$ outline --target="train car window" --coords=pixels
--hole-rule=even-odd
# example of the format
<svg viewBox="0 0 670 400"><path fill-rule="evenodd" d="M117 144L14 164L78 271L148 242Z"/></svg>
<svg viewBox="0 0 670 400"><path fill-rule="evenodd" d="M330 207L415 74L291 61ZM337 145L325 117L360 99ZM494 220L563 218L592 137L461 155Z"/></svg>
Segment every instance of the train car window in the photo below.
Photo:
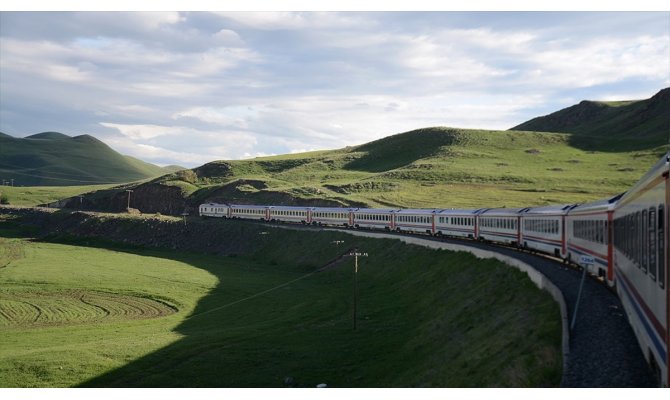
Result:
<svg viewBox="0 0 670 400"><path fill-rule="evenodd" d="M664 221L664 205L662 204L658 206L658 222L657 239L658 247L658 283L661 288L665 288L665 279L666 261L665 256Z"/></svg>
<svg viewBox="0 0 670 400"><path fill-rule="evenodd" d="M602 221L598 221L597 225L598 229L597 233L598 237L598 243L604 243L604 221L600 220Z"/></svg>
<svg viewBox="0 0 670 400"><path fill-rule="evenodd" d="M628 216L627 214L628 222L628 233L627 237L628 241L628 257L631 261L635 261L633 259L633 252L635 233L635 215L633 214L629 214Z"/></svg>
<svg viewBox="0 0 670 400"><path fill-rule="evenodd" d="M640 222L641 216L640 210L634 213L635 236L634 234L635 240L635 260L639 268L641 268L641 259L640 255L643 244L643 239L640 231L641 226Z"/></svg>
<svg viewBox="0 0 670 400"><path fill-rule="evenodd" d="M649 268L649 233L649 218L647 218L647 210L642 210L642 230L640 233L642 237L642 252L641 256L642 270L646 272Z"/></svg>
<svg viewBox="0 0 670 400"><path fill-rule="evenodd" d="M642 242L641 255L641 260L640 258L641 265L641 269L645 272L647 272L648 266L649 245L648 234L648 224L647 211L646 209L641 212L641 230L640 234Z"/></svg>
<svg viewBox="0 0 670 400"><path fill-rule="evenodd" d="M650 278L654 281L656 280L656 238L656 213L655 208L651 207L648 213L648 270Z"/></svg>

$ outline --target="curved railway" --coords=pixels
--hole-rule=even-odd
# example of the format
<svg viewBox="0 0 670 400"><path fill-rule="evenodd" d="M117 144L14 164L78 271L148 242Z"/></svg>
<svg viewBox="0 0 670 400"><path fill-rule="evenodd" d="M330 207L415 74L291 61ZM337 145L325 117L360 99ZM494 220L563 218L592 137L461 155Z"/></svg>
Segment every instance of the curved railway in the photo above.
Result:
<svg viewBox="0 0 670 400"><path fill-rule="evenodd" d="M540 207L459 210L449 209L409 209L333 208L207 203L199 206L199 215L205 217L232 218L387 231L400 233L471 239L471 247L483 242L506 245L517 250L538 252L561 259L570 264L578 264L612 288L617 295L608 292L604 284L599 290L609 294L613 300L584 301L585 307L576 314L583 320L582 325L592 325L589 331L598 332L591 340L591 349L580 366L568 370L605 370L607 375L619 376L624 368L640 379L591 380L580 378L569 381L565 386L629 386L648 386L646 367L611 361L634 359L619 342L606 340L631 328L642 355L660 386L667 387L670 380L668 361L670 357L670 293L668 289L670 270L670 235L667 228L670 223L670 154L668 153L628 191L617 196L590 203ZM556 278L561 283L563 294L576 292L580 286L579 281L565 276ZM623 323L614 323L615 319L602 319L612 315L621 319ZM598 294L595 290L586 289L584 296ZM574 336L586 335L575 328ZM547 270L561 271L554 266Z"/></svg>

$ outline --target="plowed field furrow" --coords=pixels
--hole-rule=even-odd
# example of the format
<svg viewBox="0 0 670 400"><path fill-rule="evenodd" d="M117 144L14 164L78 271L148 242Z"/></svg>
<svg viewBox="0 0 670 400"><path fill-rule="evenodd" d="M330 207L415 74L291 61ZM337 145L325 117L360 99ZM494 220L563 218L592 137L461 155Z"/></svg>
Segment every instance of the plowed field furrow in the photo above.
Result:
<svg viewBox="0 0 670 400"><path fill-rule="evenodd" d="M12 290L0 292L0 326L10 327L14 326L27 327L34 327L73 324L80 324L104 321L157 318L175 313L177 309L160 301L138 296L121 295L109 293L77 290L53 292L36 292L25 290Z"/></svg>

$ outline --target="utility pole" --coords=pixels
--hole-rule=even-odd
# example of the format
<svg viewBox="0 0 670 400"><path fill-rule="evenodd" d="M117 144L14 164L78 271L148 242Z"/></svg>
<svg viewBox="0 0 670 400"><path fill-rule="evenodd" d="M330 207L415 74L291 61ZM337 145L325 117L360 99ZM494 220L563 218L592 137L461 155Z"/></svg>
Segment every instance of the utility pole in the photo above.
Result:
<svg viewBox="0 0 670 400"><path fill-rule="evenodd" d="M14 179L11 179L11 185L13 188L14 184Z"/></svg>
<svg viewBox="0 0 670 400"><path fill-rule="evenodd" d="M131 210L130 209L130 196L133 191L134 190L126 190L127 193L128 191L127 206L127 211Z"/></svg>
<svg viewBox="0 0 670 400"><path fill-rule="evenodd" d="M357 284L358 262L358 257L366 257L369 255L366 253L360 253L357 248L348 256L354 256L355 260L354 271L354 277L353 300L353 329L356 330L357 328L357 291L358 293Z"/></svg>

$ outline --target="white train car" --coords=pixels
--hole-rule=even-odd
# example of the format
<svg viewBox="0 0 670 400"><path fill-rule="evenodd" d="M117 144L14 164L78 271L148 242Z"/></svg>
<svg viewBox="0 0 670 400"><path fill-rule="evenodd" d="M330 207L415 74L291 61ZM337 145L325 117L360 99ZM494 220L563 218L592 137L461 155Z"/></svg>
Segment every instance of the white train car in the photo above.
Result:
<svg viewBox="0 0 670 400"><path fill-rule="evenodd" d="M485 210L486 209L472 210L445 209L436 214L435 229L435 234L439 236L448 236L468 238L476 238L478 235L477 214Z"/></svg>
<svg viewBox="0 0 670 400"><path fill-rule="evenodd" d="M520 246L526 248L535 250L563 258L567 258L567 249L565 223L567 212L576 205L561 205L559 206L554 206L527 208L521 212L521 235Z"/></svg>
<svg viewBox="0 0 670 400"><path fill-rule="evenodd" d="M393 230L393 213L398 210L388 209L359 208L352 212L352 217L351 226L358 228L378 229L387 230Z"/></svg>
<svg viewBox="0 0 670 400"><path fill-rule="evenodd" d="M268 220L273 221L290 222L297 223L310 224L312 212L314 209L310 207L290 206L272 206L269 210Z"/></svg>
<svg viewBox="0 0 670 400"><path fill-rule="evenodd" d="M566 216L567 242L567 259L572 262L583 265L582 257L593 258L594 264L587 264L587 270L591 273L606 279L610 286L614 285L613 254L612 240L610 228L612 222L614 209L616 202L621 196L614 197L589 203L579 205L571 209Z"/></svg>
<svg viewBox="0 0 670 400"><path fill-rule="evenodd" d="M397 232L410 232L434 234L435 232L435 214L441 210L429 209L402 209L392 213L394 225L393 226Z"/></svg>
<svg viewBox="0 0 670 400"><path fill-rule="evenodd" d="M520 212L524 209L518 208L509 209L505 208L500 208L496 209L488 209L479 213L477 217L478 221L478 238L484 240L519 246L520 240L520 231L519 227L520 221Z"/></svg>
<svg viewBox="0 0 670 400"><path fill-rule="evenodd" d="M230 208L227 204L211 203L207 203L199 205L199 216L209 217L230 218Z"/></svg>
<svg viewBox="0 0 670 400"><path fill-rule="evenodd" d="M670 357L670 294L668 290L670 257L669 251L670 241L668 233L670 199L669 164L670 152L632 188L622 196L616 205L613 215L614 257L614 269L617 291L645 356L657 373L662 386L668 386L670 379L670 371L668 364Z"/></svg>
<svg viewBox="0 0 670 400"><path fill-rule="evenodd" d="M356 209L348 208L331 208L320 207L313 209L311 218L312 224L324 225L341 226L349 227L353 225L353 211Z"/></svg>
<svg viewBox="0 0 670 400"><path fill-rule="evenodd" d="M253 205L229 205L229 218L236 218L257 220L270 221L270 212L271 206Z"/></svg>

